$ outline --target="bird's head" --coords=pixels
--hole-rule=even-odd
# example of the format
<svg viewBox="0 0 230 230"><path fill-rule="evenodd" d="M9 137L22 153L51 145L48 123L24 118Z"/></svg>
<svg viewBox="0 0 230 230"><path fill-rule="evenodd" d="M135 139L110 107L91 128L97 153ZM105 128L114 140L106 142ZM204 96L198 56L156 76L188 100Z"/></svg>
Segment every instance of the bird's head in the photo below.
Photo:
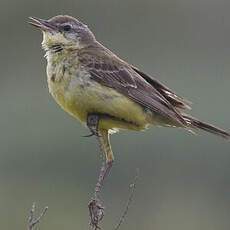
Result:
<svg viewBox="0 0 230 230"><path fill-rule="evenodd" d="M41 19L34 17L30 17L30 24L40 29L43 33L43 40L42 45L45 50L49 50L72 49L79 49L89 45L95 41L95 38L93 34L87 26L73 17L60 15L52 18L48 20Z"/></svg>

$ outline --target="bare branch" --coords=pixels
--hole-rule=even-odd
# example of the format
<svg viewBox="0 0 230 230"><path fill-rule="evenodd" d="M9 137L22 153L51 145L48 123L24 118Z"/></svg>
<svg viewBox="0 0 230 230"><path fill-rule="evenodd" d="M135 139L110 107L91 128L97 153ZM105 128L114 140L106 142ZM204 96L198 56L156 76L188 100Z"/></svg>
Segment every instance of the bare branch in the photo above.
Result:
<svg viewBox="0 0 230 230"><path fill-rule="evenodd" d="M39 223L42 218L46 213L48 209L48 206L45 207L38 217L35 217L35 211L36 207L35 203L33 203L32 208L31 208L28 220L28 225L27 230L34 230L34 227Z"/></svg>
<svg viewBox="0 0 230 230"><path fill-rule="evenodd" d="M103 219L104 215L104 208L101 204L99 200L97 200L97 193L94 194L96 194L89 204L89 208L91 221L91 226L93 230L101 229L98 225L99 222ZM115 227L114 230L119 230L127 215L131 204L133 200L136 187L137 181L139 178L139 171L137 168L135 177L133 181L134 182L129 185L130 191L130 193L124 210L123 213ZM45 207L40 214L36 217L35 214L36 210L36 206L34 202L33 204L29 214L27 230L33 230L38 229L35 227L39 224L41 220L45 215L49 207Z"/></svg>
<svg viewBox="0 0 230 230"><path fill-rule="evenodd" d="M136 173L133 183L131 183L129 187L130 189L130 194L126 204L125 209L119 221L115 227L114 230L118 230L124 221L126 216L127 216L128 212L128 211L133 200L135 190L137 181L139 178L139 169L136 169Z"/></svg>

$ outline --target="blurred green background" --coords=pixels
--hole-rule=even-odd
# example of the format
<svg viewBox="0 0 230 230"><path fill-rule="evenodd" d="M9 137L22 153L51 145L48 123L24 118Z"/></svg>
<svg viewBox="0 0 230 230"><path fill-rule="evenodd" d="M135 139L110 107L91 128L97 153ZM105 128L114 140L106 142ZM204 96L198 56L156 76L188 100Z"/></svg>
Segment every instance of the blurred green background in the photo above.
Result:
<svg viewBox="0 0 230 230"><path fill-rule="evenodd" d="M180 95L184 96L193 102L193 115L224 128L230 128L230 64L230 0L224 0L109 0L67 0L63 1L47 0L34 1L28 0L0 0L0 10L1 32L0 36L1 46L0 58L1 62L0 91L1 116L0 123L0 230L26 229L26 218L33 201L37 202L39 207L49 205L49 210L41 224L40 229L49 230L88 229L88 215L87 204L92 194L101 162L95 138L82 138L88 131L75 120L60 109L48 93L46 81L46 63L40 45L42 37L40 33L26 23L29 16L48 18L58 14L68 14L83 20L93 30L100 41L126 60L148 73L156 76ZM103 223L104 229L112 229L119 219L129 193L127 188L134 178L136 168L140 168L140 177L134 200L122 229L169 230L230 230L230 144L219 138L202 132L196 136L179 129L153 128L141 133L125 132L112 136L112 143L115 154L115 163L111 174L104 187L103 197L106 207L106 217Z"/></svg>

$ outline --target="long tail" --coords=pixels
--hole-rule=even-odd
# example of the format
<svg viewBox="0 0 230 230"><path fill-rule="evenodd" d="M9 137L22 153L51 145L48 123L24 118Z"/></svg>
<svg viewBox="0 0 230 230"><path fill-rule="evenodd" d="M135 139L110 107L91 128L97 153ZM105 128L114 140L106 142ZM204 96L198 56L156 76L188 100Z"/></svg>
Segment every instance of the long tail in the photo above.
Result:
<svg viewBox="0 0 230 230"><path fill-rule="evenodd" d="M183 117L187 122L191 124L190 126L193 128L197 128L214 134L222 137L226 139L230 140L230 133L229 133L226 131L212 125L207 123L201 122L203 121L197 120L197 119L187 115L183 115Z"/></svg>

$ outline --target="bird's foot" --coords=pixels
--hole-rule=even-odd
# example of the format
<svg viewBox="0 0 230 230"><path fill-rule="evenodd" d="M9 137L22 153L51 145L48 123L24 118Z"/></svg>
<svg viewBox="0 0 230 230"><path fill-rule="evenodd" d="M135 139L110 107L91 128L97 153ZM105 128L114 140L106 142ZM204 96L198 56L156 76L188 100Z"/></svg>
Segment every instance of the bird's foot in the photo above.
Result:
<svg viewBox="0 0 230 230"><path fill-rule="evenodd" d="M105 209L100 200L96 198L92 198L88 205L90 216L90 225L91 225L93 230L102 229L99 227L99 223L103 218L105 213L104 211Z"/></svg>
<svg viewBox="0 0 230 230"><path fill-rule="evenodd" d="M95 136L100 137L100 135L98 131L98 128L100 117L98 114L88 114L87 119L87 125L91 133L88 135L82 136L84 137L88 137Z"/></svg>
<svg viewBox="0 0 230 230"><path fill-rule="evenodd" d="M90 130L90 134L86 135L83 135L83 137L92 137L93 136L100 137L100 134L97 132L93 132L95 131Z"/></svg>

